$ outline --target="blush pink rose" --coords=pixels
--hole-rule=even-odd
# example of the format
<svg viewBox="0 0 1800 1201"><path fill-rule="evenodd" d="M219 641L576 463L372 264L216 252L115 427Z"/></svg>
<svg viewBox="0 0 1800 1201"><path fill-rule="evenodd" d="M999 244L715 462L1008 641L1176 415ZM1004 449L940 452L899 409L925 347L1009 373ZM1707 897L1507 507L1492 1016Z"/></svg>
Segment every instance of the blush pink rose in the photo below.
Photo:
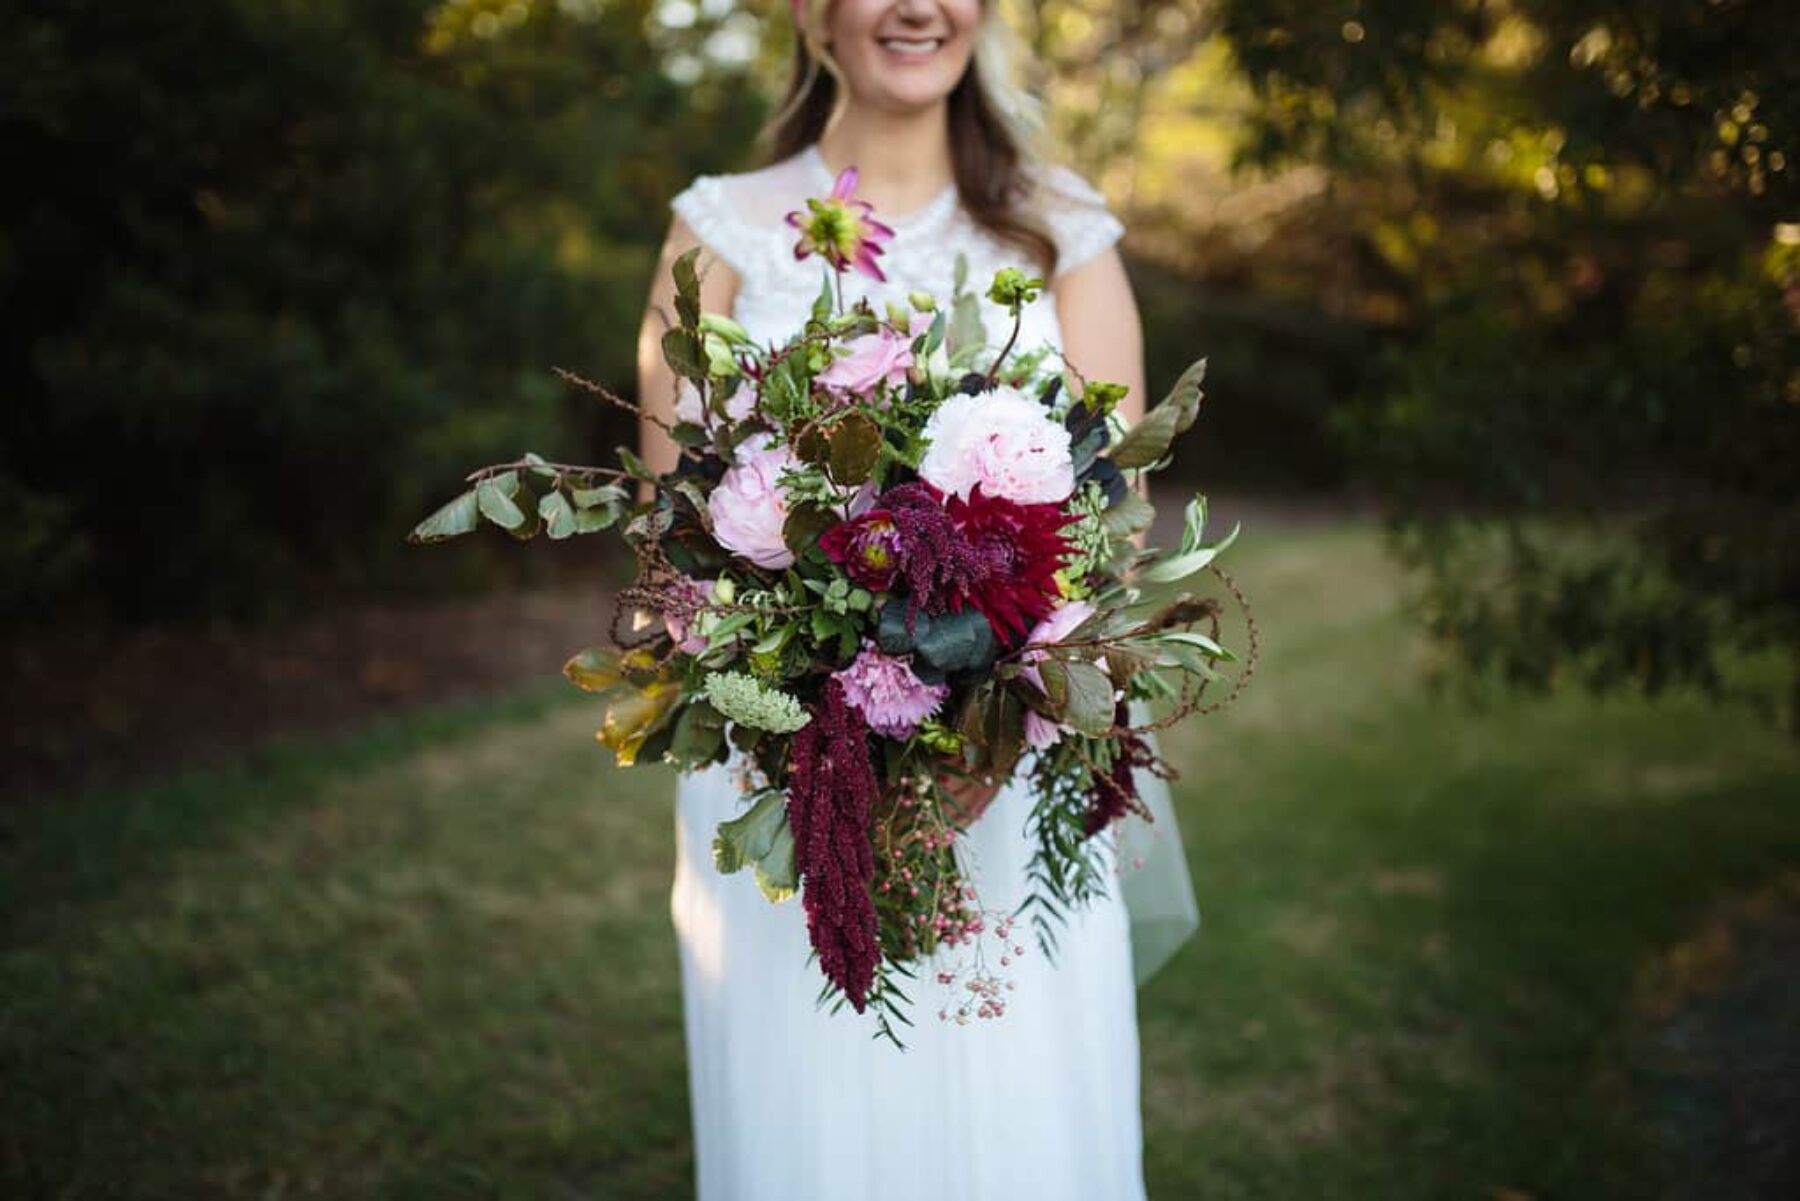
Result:
<svg viewBox="0 0 1800 1201"><path fill-rule="evenodd" d="M780 570L794 563L794 555L783 542L782 531L788 512L787 498L779 485L780 472L798 467L798 460L787 446L771 447L771 435L758 432L736 447L733 463L708 498L708 509L712 520L714 537L723 547L764 568Z"/></svg>
<svg viewBox="0 0 1800 1201"><path fill-rule="evenodd" d="M833 362L818 378L818 382L835 395L869 395L880 382L895 386L903 384L913 363L910 338L885 327L875 333L861 336L847 343L850 354Z"/></svg>
<svg viewBox="0 0 1800 1201"><path fill-rule="evenodd" d="M1018 390L1004 386L980 395L955 395L933 412L922 433L930 444L918 467L920 476L941 491L966 498L978 484L985 494L1024 504L1058 503L1070 497L1075 485L1069 432L1042 405Z"/></svg>

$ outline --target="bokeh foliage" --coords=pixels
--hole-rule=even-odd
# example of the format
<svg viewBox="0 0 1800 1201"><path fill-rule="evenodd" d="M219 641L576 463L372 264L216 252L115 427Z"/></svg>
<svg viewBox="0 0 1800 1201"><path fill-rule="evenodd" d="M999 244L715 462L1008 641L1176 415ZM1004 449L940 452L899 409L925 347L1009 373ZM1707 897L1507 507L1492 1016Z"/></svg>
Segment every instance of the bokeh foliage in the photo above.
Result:
<svg viewBox="0 0 1800 1201"><path fill-rule="evenodd" d="M439 586L518 570L488 547L426 563L400 536L473 465L527 445L577 456L609 429L550 374L557 363L623 383L633 372L636 327L670 195L695 173L733 162L760 114L741 94L741 64L679 81L668 72L720 26L708 18L671 31L652 20L649 0L582 3L383 0L301 5L259 0L143 5L74 0L13 17L0 84L0 144L22 177L0 200L0 279L10 318L0 362L8 387L0 481L10 518L0 542L7 619L27 622L286 613L347 593Z"/></svg>
<svg viewBox="0 0 1800 1201"><path fill-rule="evenodd" d="M1800 491L1800 225L1800 9L1752 0L1520 0L1306 3L1223 2L1220 22L1255 93L1240 158L1263 167L1302 164L1324 170L1372 266L1360 291L1385 348L1356 405L1337 417L1362 476L1386 496L1400 549L1428 570L1424 602L1429 623L1484 675L1539 688L1569 677L1602 688L1698 687L1800 717Z"/></svg>

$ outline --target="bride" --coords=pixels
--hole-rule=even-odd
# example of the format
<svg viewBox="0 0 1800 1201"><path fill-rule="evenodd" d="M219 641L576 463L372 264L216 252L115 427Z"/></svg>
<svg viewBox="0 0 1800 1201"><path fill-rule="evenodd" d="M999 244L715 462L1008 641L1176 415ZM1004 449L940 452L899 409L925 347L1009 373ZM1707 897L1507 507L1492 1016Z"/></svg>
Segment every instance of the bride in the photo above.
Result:
<svg viewBox="0 0 1800 1201"><path fill-rule="evenodd" d="M1023 922L984 956L1005 978L998 1017L949 992L936 975L963 967L970 948L943 949L908 988L914 1017L901 1052L848 1009L833 1014L815 1004L821 986L799 903L769 904L747 872L722 876L710 860L714 828L742 807L730 764L681 779L677 801L677 864L670 906L679 942L698 1192L703 1201L879 1201L933 1197L970 1201L1126 1201L1144 1197L1132 925L1118 884L1059 930L1052 964ZM910 288L950 296L959 255L967 257L969 288L979 294L999 266L1031 266L1052 285L1046 299L1027 307L1020 348L1056 348L1086 376L1128 385L1127 418L1140 417L1145 383L1137 305L1115 248L1122 226L1082 177L1033 154L1029 102L1007 80L1008 33L992 0L793 0L799 32L791 94L772 125L769 165L739 174L700 177L678 196L639 342L640 395L653 414L672 421L682 402L658 347L672 307L671 263L700 245L703 308L732 315L758 341L781 340L801 328L821 287L818 259L797 263L785 214L830 191L841 170L859 170L857 193L896 234L882 260L887 282L846 275L846 300L903 301ZM1022 783L998 789L964 786L958 801L975 819L960 847L986 912L1011 913L1028 894L1030 792ZM670 470L678 452L652 423L643 424L642 455L656 471ZM983 299L988 331L1006 331L1011 319ZM1110 867L1120 860L1113 830L1102 835Z"/></svg>

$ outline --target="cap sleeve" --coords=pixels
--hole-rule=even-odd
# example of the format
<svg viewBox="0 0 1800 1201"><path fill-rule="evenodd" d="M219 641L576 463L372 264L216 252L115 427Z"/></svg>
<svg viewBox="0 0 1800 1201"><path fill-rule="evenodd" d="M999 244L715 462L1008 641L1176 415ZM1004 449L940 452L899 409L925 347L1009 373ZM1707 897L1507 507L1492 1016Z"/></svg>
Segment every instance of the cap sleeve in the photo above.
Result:
<svg viewBox="0 0 1800 1201"><path fill-rule="evenodd" d="M742 278L748 273L748 264L744 251L749 243L726 186L726 178L719 176L700 176L671 200L670 207L695 233L703 244Z"/></svg>
<svg viewBox="0 0 1800 1201"><path fill-rule="evenodd" d="M1060 276L1091 260L1116 242L1126 232L1123 223L1110 211L1102 194L1077 172L1057 164L1045 171L1041 193L1044 216L1059 253L1056 275Z"/></svg>

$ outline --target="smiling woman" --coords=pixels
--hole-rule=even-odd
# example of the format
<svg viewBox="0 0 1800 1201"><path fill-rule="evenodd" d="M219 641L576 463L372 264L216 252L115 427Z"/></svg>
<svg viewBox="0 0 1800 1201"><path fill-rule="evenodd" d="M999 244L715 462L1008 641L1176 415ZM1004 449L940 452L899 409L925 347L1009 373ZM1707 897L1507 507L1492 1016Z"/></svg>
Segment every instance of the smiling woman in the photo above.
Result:
<svg viewBox="0 0 1800 1201"><path fill-rule="evenodd" d="M677 867L670 905L680 944L698 1191L702 1201L901 1200L933 1195L971 1201L1139 1201L1144 1195L1131 917L1117 886L1057 927L1054 962L1017 932L1002 945L948 948L906 988L917 1020L900 1051L851 1015L817 1008L818 968L809 962L808 912L796 903L770 904L748 874L720 874L710 852L715 829L745 809L734 762L682 777L678 788ZM914 290L948 299L965 268L975 311L1001 342L1013 318L982 291L1000 268L1022 266L1050 281L1048 301L1024 307L1014 350L1128 386L1125 417L1142 415L1143 365L1136 304L1114 245L1124 228L1081 176L1042 157L1032 101L1010 84L1010 37L994 6L975 0L799 0L792 91L768 132L769 162L738 174L701 177L680 194L640 340L640 395L655 419L705 418L693 395L682 396L660 352L666 313L674 307L668 268L687 250L699 248L703 307L731 316L755 342L779 345L804 326L820 288L819 259L798 260L792 214L809 212L808 200L869 201L884 231L878 253L837 277L845 305L903 303ZM969 819L957 848L987 914L1012 914L1030 893L1032 790L1020 778L1002 786L962 785L952 801ZM658 471L674 466L679 452L654 420L644 422L644 460ZM1144 772L1137 785L1148 804L1167 813L1166 786ZM959 991L963 982L988 984L963 962L982 952L993 997ZM1098 838L1107 879L1119 859L1110 838ZM839 375L880 367L843 362Z"/></svg>

